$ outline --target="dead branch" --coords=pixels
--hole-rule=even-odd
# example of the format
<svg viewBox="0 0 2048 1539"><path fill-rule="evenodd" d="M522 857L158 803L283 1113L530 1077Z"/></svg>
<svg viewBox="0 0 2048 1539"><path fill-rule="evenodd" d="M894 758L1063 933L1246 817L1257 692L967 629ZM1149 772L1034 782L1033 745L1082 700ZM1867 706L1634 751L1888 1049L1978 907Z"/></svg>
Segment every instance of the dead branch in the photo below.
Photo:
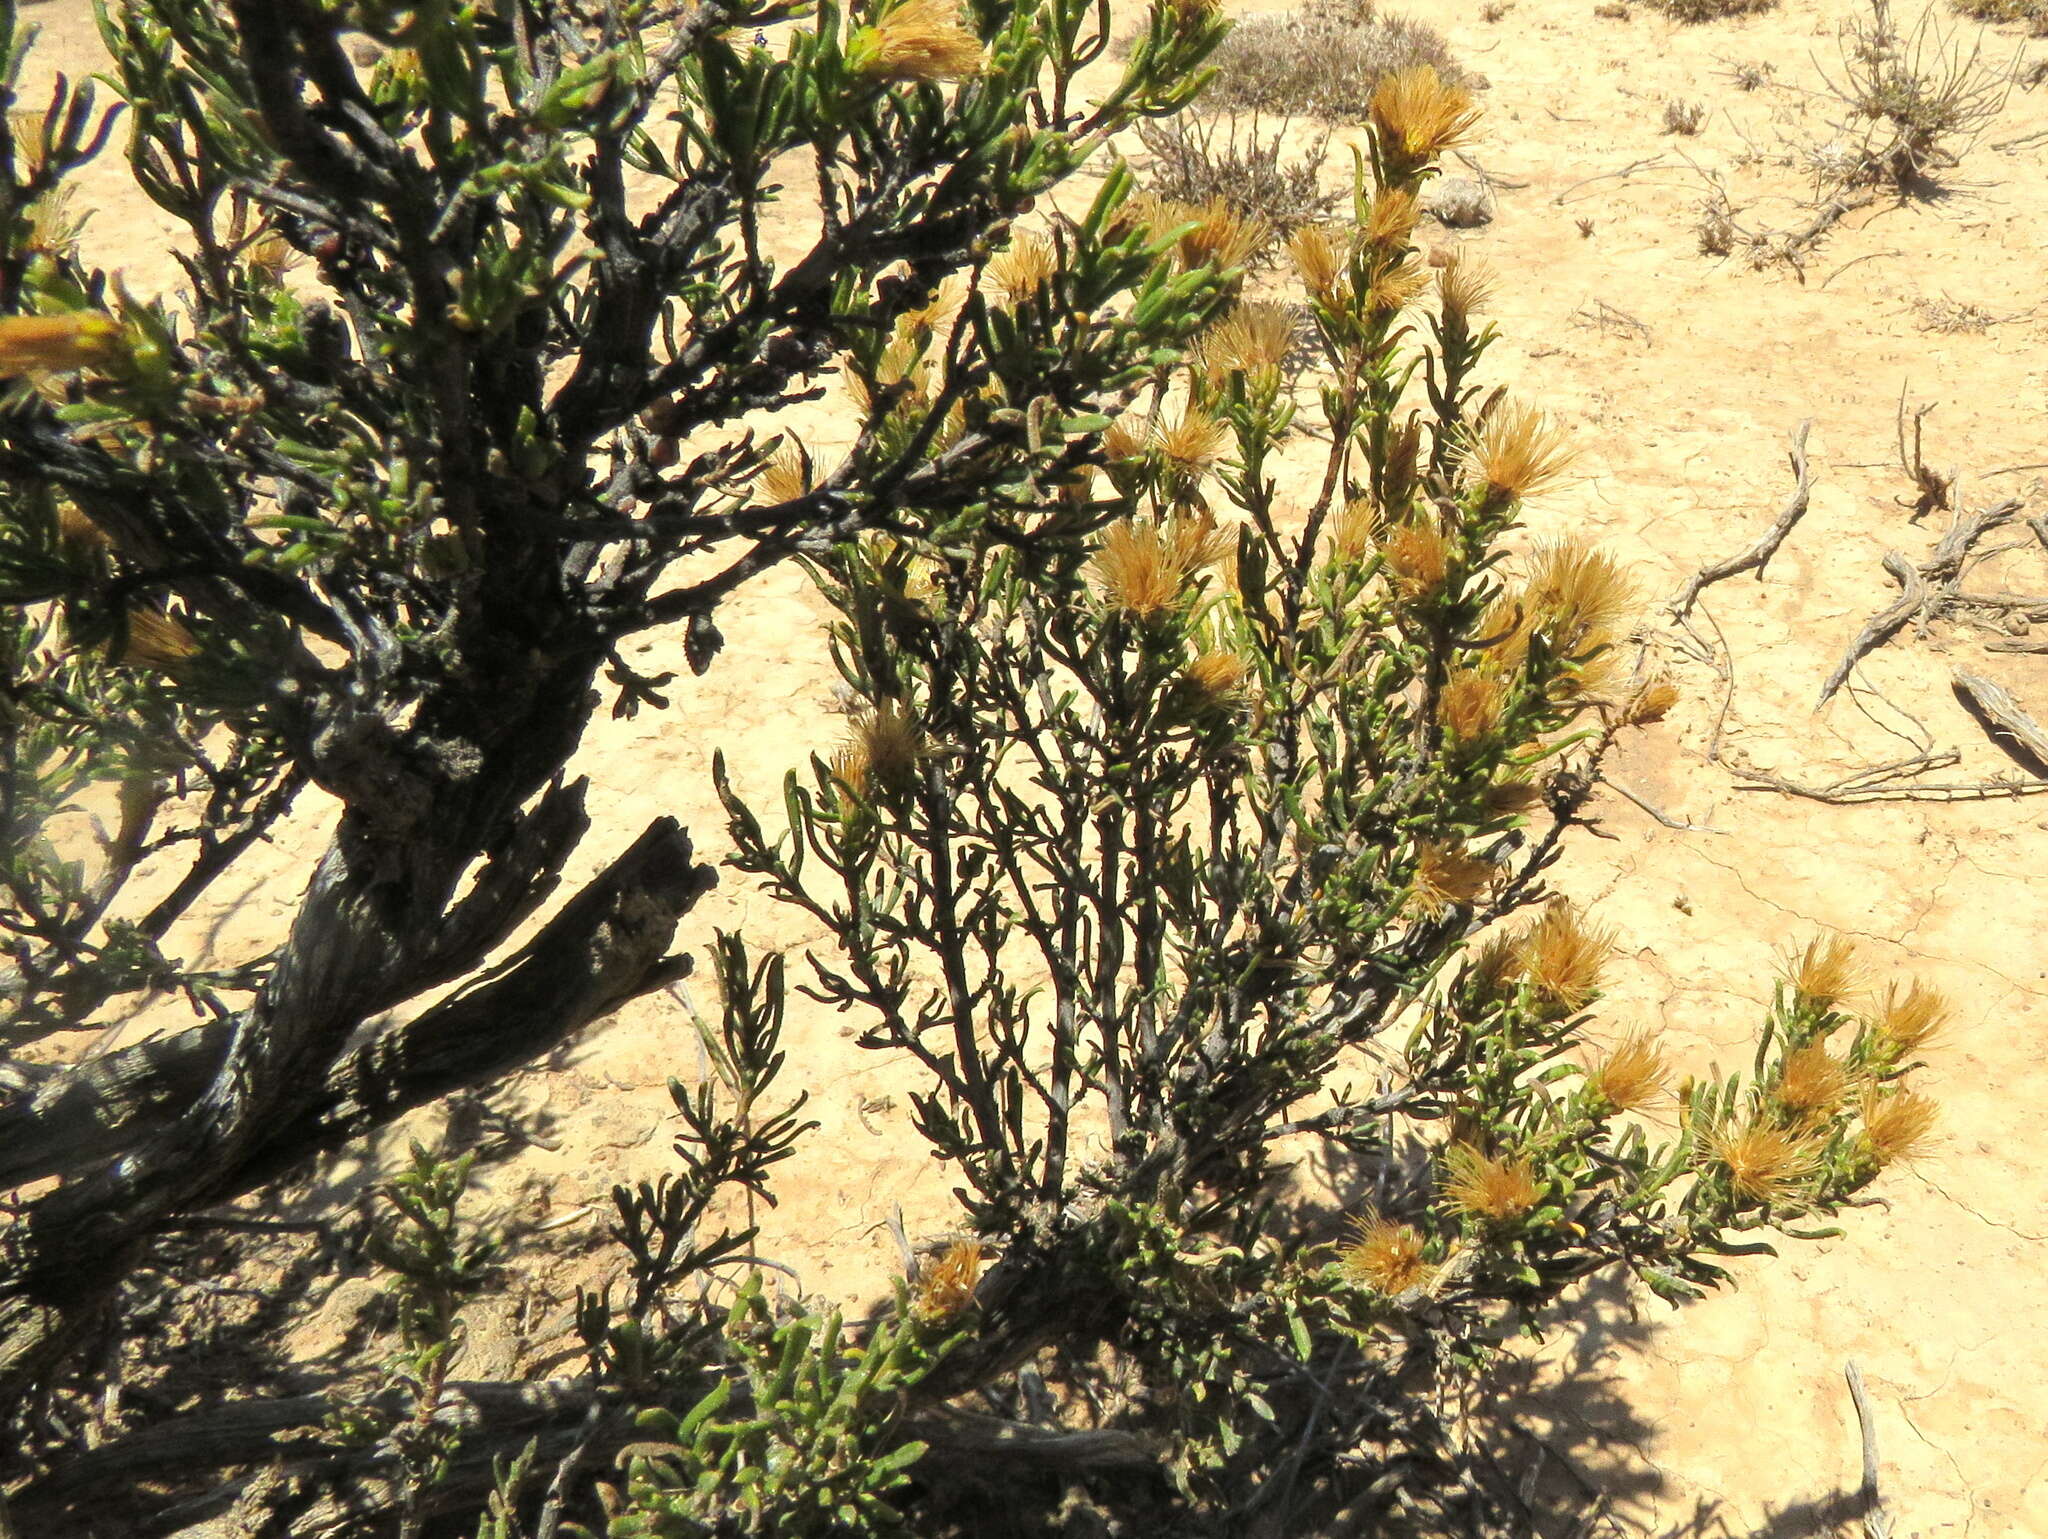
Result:
<svg viewBox="0 0 2048 1539"><path fill-rule="evenodd" d="M1909 451L1907 441L1906 385L1902 384L1895 421L1898 458L1901 470L1916 486L1918 494L1910 505L1913 509L1912 522L1932 511L1948 511L1952 505L1951 494L1958 472L1952 467L1945 477L1925 465L1923 451L1923 420L1935 407L1934 403L1922 403L1911 413L1911 446Z"/></svg>
<svg viewBox="0 0 2048 1539"><path fill-rule="evenodd" d="M2024 757L2032 760L2037 772L2048 777L2048 735L2018 703L2008 690L1995 682L1963 669L1954 669L1951 682L1976 714L1987 723L1995 739L2001 733L2024 751Z"/></svg>
<svg viewBox="0 0 2048 1539"><path fill-rule="evenodd" d="M2048 640L2038 639L2013 639L2011 640L1996 640L1986 643L1986 650L1995 653L2037 655L2048 654Z"/></svg>
<svg viewBox="0 0 2048 1539"><path fill-rule="evenodd" d="M1861 658L1889 639L1912 617L1924 609L1927 601L1927 590L1919 571L1896 551L1887 551L1880 562L1884 570L1899 583L1902 591L1899 599L1865 623L1823 685L1816 707L1824 706L1845 681Z"/></svg>
<svg viewBox="0 0 2048 1539"><path fill-rule="evenodd" d="M1615 171L1604 172L1572 184L1555 196L1552 201L1554 206L1563 206L1573 192L1597 182L1613 179L1624 179L1640 170L1655 167L1664 163L1666 156L1660 155L1637 160Z"/></svg>
<svg viewBox="0 0 2048 1539"><path fill-rule="evenodd" d="M1939 585L1953 583L1974 543L1991 530L2010 522L2026 504L2024 498L2010 498L1971 514L1958 514L1919 571L1928 582Z"/></svg>
<svg viewBox="0 0 2048 1539"><path fill-rule="evenodd" d="M1603 774L1600 778L1602 783L1647 814L1663 827L1677 831L1725 834L1727 831L1696 824L1672 817L1626 786Z"/></svg>
<svg viewBox="0 0 2048 1539"><path fill-rule="evenodd" d="M1976 782L1920 784L1918 775L1959 762L1959 755L1950 751L1869 767L1828 785L1811 785L1750 766L1731 763L1738 790L1768 790L1836 806L1881 801L1919 801L1950 802L2012 798L2048 792L2048 781L2002 777Z"/></svg>
<svg viewBox="0 0 2048 1539"><path fill-rule="evenodd" d="M1879 1484L1879 1458L1875 1421L1865 1385L1857 1365L1852 1359L1846 1363L1845 1374L1858 1420L1861 1443L1862 1476L1857 1496L1866 1539L1890 1539L1890 1521L1884 1507Z"/></svg>
<svg viewBox="0 0 2048 1539"><path fill-rule="evenodd" d="M1801 421L1791 436L1789 459L1796 483L1794 491L1772 527L1748 549L1727 560L1700 569L1671 604L1672 618L1682 622L1705 587L1744 571L1755 570L1760 582L1765 568L1791 530L1808 509L1812 485L1811 466L1805 449L1812 419Z"/></svg>

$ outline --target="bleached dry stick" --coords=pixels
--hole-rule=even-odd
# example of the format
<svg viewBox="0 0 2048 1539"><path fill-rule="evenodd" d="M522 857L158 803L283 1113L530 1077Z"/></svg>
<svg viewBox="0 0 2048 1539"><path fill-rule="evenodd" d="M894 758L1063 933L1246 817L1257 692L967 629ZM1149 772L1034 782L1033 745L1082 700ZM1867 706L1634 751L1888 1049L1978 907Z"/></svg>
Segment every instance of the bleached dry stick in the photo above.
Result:
<svg viewBox="0 0 2048 1539"><path fill-rule="evenodd" d="M1902 592L1898 600L1865 623L1824 684L1816 708L1823 706L1841 686L1862 657L1896 633L1926 603L1927 591L1919 571L1897 551L1887 551L1881 559L1882 568L1900 584Z"/></svg>
<svg viewBox="0 0 2048 1539"><path fill-rule="evenodd" d="M1811 418L1801 422L1791 436L1789 459L1796 481L1794 491L1772 527L1747 550L1729 559L1700 569L1671 604L1673 620L1683 620L1705 587L1744 571L1755 570L1760 581L1766 566L1809 506L1812 483L1811 469L1805 445L1811 425Z"/></svg>
<svg viewBox="0 0 2048 1539"><path fill-rule="evenodd" d="M2048 772L2048 735L2003 686L1963 669L1952 670L1952 682L1979 715L1989 723L1995 735L2002 733L2019 745L2043 772Z"/></svg>

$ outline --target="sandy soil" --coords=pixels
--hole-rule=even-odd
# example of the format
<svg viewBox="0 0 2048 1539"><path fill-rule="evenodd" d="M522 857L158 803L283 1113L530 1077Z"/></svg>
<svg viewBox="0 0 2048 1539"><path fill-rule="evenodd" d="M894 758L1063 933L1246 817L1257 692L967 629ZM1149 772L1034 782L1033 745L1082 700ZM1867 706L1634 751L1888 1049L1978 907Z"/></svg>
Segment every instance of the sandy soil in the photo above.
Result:
<svg viewBox="0 0 2048 1539"><path fill-rule="evenodd" d="M1922 976L1953 994L1958 1020L1926 1081L1947 1107L1942 1143L1832 1239L1738 1266L1741 1286L1677 1316L1655 1301L1586 1300L1592 1330L1557 1338L1529 1400L1532 1427L1601 1490L1628 1532L1791 1536L1826 1531L1814 1504L1855 1481L1858 1436L1841 1374L1853 1358L1873 1390L1888 1493L1899 1535L2048 1533L2048 1341L2040 1279L2048 1265L2048 1162L2034 1134L2048 1097L2042 1045L2048 996L2048 885L2038 871L2048 799L1829 805L1736 787L1730 760L1816 781L1916 751L1898 735L1963 756L1940 780L1973 782L2011 767L1950 693L1950 668L1973 667L2048 714L2048 657L1986 652L1988 633L1948 626L1904 635L1865 664L1859 685L1816 714L1818 685L1860 622L1895 596L1877 561L1890 548L1923 560L1947 516L1912 524L1892 446L1898 398L1940 404L1926 420L1930 463L1960 468L1969 506L2020 493L2048 513L2037 479L2048 441L2048 87L2017 91L1938 200L1854 214L1797 274L1702 256L1693 232L1708 173L1723 177L1743 224L1791 227L1807 184L1801 150L1830 138L1817 61L1833 61L1838 4L1795 0L1762 17L1681 29L1646 10L1600 18L1589 0L1519 0L1489 23L1478 0L1445 0L1426 14L1491 84L1472 160L1499 181L1495 222L1431 239L1470 241L1499 273L1494 374L1570 422L1584 448L1578 480L1532 515L1537 530L1593 530L1639 564L1652 599L1762 531L1786 497L1786 434L1812 419L1812 509L1760 583L1746 577L1710 589L1693 626L1732 667L1732 686L1698 644L1649 609L1642 641L1688 688L1686 705L1629 750L1615 778L1687 829L1667 828L1618 795L1600 804L1615 842L1581 840L1560 881L1627 939L1607 1019L1655 1023L1688 1068L1744 1056L1785 946L1826 926L1858 937L1877 971ZM593 868L657 814L679 814L708 850L724 842L707 766L722 747L742 788L771 802L783 771L835 736L817 604L792 570L764 578L720 615L730 645L707 678L677 684L672 711L595 724L578 767L594 780ZM796 1266L805 1289L852 1301L878 1292L898 1263L886 1220L899 1203L913 1232L946 1223L947 1184L908 1125L903 1068L852 1046L844 1023L813 1012L791 1022L790 1062L822 1126L783 1174L761 1249ZM700 1072L684 992L640 1001L508 1089L542 1138L493 1177L500 1200L565 1241L596 1232L610 1183L655 1176L669 1159L665 1079ZM259 950L288 911L323 830L322 809L309 801L261 868L192 919L183 942L229 960ZM140 198L115 154L84 173L88 249L140 291L176 285L171 221ZM32 103L49 72L88 73L101 59L85 0L51 0L24 13L46 30L22 94ZM740 927L756 945L801 949L809 936L731 877L684 937L699 950L715 927ZM476 1337L502 1368L545 1364L563 1298ZM2041 545L2022 541L1972 573L1972 588L2048 592ZM1697 137L1661 132L1672 96L1710 105ZM1987 58L2048 57L2048 44L1993 35ZM1773 83L1744 92L1730 75L1739 63L1770 64ZM814 446L848 436L828 412L807 425ZM676 639L654 637L646 661L674 665Z"/></svg>

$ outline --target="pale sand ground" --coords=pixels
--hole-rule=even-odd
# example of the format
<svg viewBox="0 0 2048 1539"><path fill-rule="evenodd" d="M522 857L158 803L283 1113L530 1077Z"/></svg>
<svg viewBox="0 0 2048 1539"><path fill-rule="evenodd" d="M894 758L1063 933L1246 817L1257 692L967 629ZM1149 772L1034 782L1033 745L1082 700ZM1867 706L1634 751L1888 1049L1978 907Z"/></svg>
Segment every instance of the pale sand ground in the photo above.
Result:
<svg viewBox="0 0 2048 1539"><path fill-rule="evenodd" d="M1877 560L1888 547L1923 557L1942 521L1910 527L1890 459L1898 394L1942 403L1928 421L1930 462L1961 467L1970 504L2037 487L2035 471L1976 480L1999 467L2048 459L2048 142L1995 148L2048 127L2048 87L2016 94L1943 203L1861 213L1816 254L1805 280L1700 256L1691 228L1703 184L1684 159L1723 173L1747 223L1792 224L1803 173L1774 157L1825 137L1823 103L1792 88L1740 92L1722 72L1733 62L1771 61L1785 87L1815 89L1840 9L1810 0L1746 21L1680 29L1642 10L1626 21L1595 18L1590 0L1523 0L1490 25L1476 0L1450 0L1426 14L1492 83L1474 159L1507 181L1494 225L1466 236L1500 274L1493 374L1563 417L1585 448L1578 481L1531 516L1538 531L1592 530L1638 563L1653 597L1762 530L1789 490L1781 446L1797 421L1813 418L1813 509L1768 572L1711 589L1705 602L1735 661L1728 748L1758 764L1813 779L1910 752L1843 697L1816 717L1817 685L1860 620L1894 596ZM1646 634L1689 693L1671 722L1630 746L1615 776L1701 833L1666 830L1615 796L1601 803L1617 843L1581 838L1560 879L1627 939L1606 1018L1658 1024L1688 1067L1743 1060L1783 948L1824 926L1855 935L1883 971L1911 970L1953 993L1959 1021L1926 1080L1947 1108L1941 1146L1846 1221L1846 1236L1737 1266L1741 1286L1684 1312L1591 1301L1599 1329L1555 1342L1531 1414L1551 1446L1594 1476L1632 1530L1789 1536L1816 1531L1800 1504L1854 1482L1856 1436L1841 1367L1859 1361L1876 1403L1888 1487L1900 1535L2048 1533L2048 1338L2040 1277L2048 1262L2048 1162L2034 1138L2048 1095L2042 1043L2048 889L2037 873L2048 799L1834 808L1741 790L1703 755L1722 699L1714 671L1681 655L1653 612ZM677 683L671 712L595 723L579 766L594 782L590 868L658 814L680 815L709 852L724 845L708 758L723 747L741 785L774 811L781 773L836 737L817 603L789 570L760 581L720 615L730 645L708 678ZM914 1232L947 1222L947 1184L908 1125L902 1067L853 1048L841 1021L799 1011L789 1033L791 1072L823 1126L781 1174L761 1249L798 1267L805 1288L851 1302L873 1295L897 1266L885 1219L900 1202ZM664 996L639 1002L512 1088L511 1103L549 1118L555 1151L531 1150L492 1180L533 1218L568 1218L557 1240L591 1229L610 1182L656 1175L669 1159L664 1079L700 1066L684 1009ZM1957 780L2007 767L1949 695L1948 668L1974 666L2048 713L2048 659L1984 654L1979 634L1944 626L1881 651L1862 675L1964 757ZM261 869L193 920L187 943L245 957L276 933L323 829L311 801ZM171 222L138 197L114 155L87 172L88 248L142 290L174 284ZM803 946L804 931L733 877L687 924L687 945L736 925L758 946ZM55 68L85 74L100 58L83 0L54 0L24 13L46 29L24 98ZM2043 592L2043 553L2022 548L1979 569L1971 586ZM1916 305L1946 297L2007 319L1980 333L1927 330ZM477 1352L531 1367L552 1322L512 1337L478 1322ZM1670 96L1707 100L1713 115L1696 139L1659 133ZM1601 300L1649 328L1634 335L1579 319ZM812 443L845 442L844 424L814 412ZM647 665L681 667L674 637L656 637ZM1571 190L1584 179L1660 154L1663 163Z"/></svg>

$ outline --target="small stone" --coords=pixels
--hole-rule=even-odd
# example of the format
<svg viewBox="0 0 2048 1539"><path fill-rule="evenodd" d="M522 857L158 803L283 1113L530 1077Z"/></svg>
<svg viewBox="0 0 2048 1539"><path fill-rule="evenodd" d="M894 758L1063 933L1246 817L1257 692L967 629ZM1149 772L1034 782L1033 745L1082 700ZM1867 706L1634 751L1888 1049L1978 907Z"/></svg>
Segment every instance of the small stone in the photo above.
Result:
<svg viewBox="0 0 2048 1539"><path fill-rule="evenodd" d="M1494 216L1494 197L1487 184L1474 178L1444 177L1432 183L1424 197L1424 210L1444 225L1455 228L1467 228L1490 223Z"/></svg>

